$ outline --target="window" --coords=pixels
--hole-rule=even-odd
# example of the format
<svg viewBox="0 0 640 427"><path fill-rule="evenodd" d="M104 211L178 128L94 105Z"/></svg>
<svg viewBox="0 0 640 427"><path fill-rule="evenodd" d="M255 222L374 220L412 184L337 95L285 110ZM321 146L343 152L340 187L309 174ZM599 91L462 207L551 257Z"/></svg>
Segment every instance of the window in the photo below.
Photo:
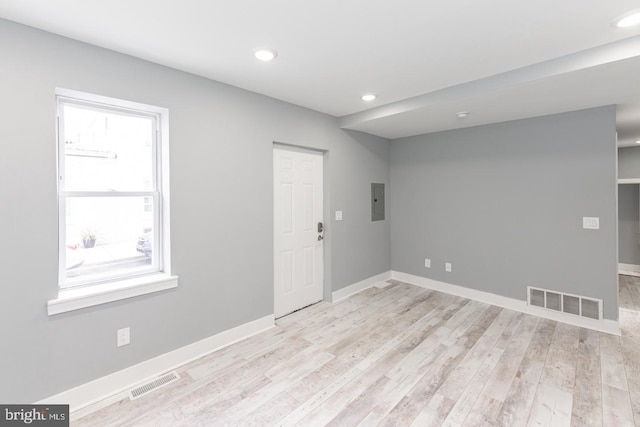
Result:
<svg viewBox="0 0 640 427"><path fill-rule="evenodd" d="M168 114L167 109L67 90L57 89L58 134L59 264L59 286L61 291L100 285L102 290L111 283L169 273L168 186Z"/></svg>

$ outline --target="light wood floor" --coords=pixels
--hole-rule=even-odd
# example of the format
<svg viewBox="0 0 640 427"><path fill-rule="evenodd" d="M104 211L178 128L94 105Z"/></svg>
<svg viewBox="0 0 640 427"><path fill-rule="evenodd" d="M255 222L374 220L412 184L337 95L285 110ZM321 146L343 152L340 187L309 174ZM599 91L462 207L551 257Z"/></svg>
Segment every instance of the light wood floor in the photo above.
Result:
<svg viewBox="0 0 640 427"><path fill-rule="evenodd" d="M275 328L221 350L189 364L180 369L181 380L135 401L123 400L72 423L72 426L237 426L301 425L306 426L399 426L460 425L625 426L640 425L640 279L620 275L620 293L622 337L587 330L397 282L383 288L371 288L337 304L321 303L277 320Z"/></svg>

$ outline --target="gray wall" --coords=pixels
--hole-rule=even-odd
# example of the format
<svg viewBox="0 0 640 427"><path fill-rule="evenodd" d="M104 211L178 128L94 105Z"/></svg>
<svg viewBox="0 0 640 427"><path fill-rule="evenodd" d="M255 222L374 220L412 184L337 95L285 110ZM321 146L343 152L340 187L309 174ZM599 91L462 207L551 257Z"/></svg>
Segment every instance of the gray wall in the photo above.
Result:
<svg viewBox="0 0 640 427"><path fill-rule="evenodd" d="M390 269L389 221L371 222L369 216L370 182L389 182L389 142L384 139L339 129L334 118L175 70L0 20L1 143L0 170L0 256L4 276L0 304L1 367L0 402L32 402L247 322L273 313L273 269L272 146L274 141L327 150L327 211L344 210L344 221L337 223L327 218L327 270L328 293ZM165 107L170 109L172 264L181 281L177 289L49 317L46 312L46 301L57 297L57 223L55 113L54 88L61 87ZM132 345L116 349L116 329L131 326Z"/></svg>
<svg viewBox="0 0 640 427"><path fill-rule="evenodd" d="M640 265L640 202L639 193L640 189L638 184L621 184L618 188L618 214L619 220L618 224L619 240L619 262L627 264Z"/></svg>
<svg viewBox="0 0 640 427"><path fill-rule="evenodd" d="M626 147L618 149L618 177L623 179L640 178L640 146L636 147Z"/></svg>
<svg viewBox="0 0 640 427"><path fill-rule="evenodd" d="M392 269L399 271L526 301L526 289L528 285L604 299L604 318L617 320L616 183L615 107L594 109L406 138L391 142L391 223ZM582 229L582 216L600 216L599 231ZM452 262L452 273L444 271L444 262ZM432 269L424 268L424 258L431 258Z"/></svg>

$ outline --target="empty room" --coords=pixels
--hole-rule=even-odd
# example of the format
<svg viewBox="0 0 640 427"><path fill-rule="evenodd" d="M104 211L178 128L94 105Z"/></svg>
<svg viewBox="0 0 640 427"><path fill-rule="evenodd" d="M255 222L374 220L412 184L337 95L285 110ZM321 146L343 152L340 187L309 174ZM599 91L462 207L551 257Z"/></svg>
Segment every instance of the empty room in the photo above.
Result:
<svg viewBox="0 0 640 427"><path fill-rule="evenodd" d="M640 426L640 7L636 1L488 2L348 1L160 1L0 0L0 196L0 258L5 276L0 303L1 352L0 425L145 426L482 426Z"/></svg>

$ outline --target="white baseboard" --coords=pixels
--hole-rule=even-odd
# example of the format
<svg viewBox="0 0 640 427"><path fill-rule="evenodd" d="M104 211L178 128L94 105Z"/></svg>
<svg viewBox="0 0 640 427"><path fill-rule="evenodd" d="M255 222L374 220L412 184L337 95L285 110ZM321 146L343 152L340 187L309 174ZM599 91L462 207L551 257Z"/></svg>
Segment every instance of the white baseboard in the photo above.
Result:
<svg viewBox="0 0 640 427"><path fill-rule="evenodd" d="M640 265L628 264L620 263L618 264L619 268L619 274L634 276L640 277Z"/></svg>
<svg viewBox="0 0 640 427"><path fill-rule="evenodd" d="M363 280L336 291L332 293L332 302L334 303L344 299L363 290L385 281L391 279L391 270L386 272L382 273Z"/></svg>
<svg viewBox="0 0 640 427"><path fill-rule="evenodd" d="M71 419L76 419L100 409L126 396L126 391L139 384L159 376L224 347L274 327L274 315L270 315L247 323L161 355L58 394L42 400L35 404L70 404Z"/></svg>
<svg viewBox="0 0 640 427"><path fill-rule="evenodd" d="M598 320L580 317L568 314L555 312L538 307L529 306L526 300L519 300L490 293L434 280L401 272L391 271L392 280L393 279L422 287L473 300L552 320L585 328L620 336L621 333L618 321L604 319Z"/></svg>
<svg viewBox="0 0 640 427"><path fill-rule="evenodd" d="M619 269L618 274L623 275L629 276L640 277L640 272L636 271L629 270Z"/></svg>

